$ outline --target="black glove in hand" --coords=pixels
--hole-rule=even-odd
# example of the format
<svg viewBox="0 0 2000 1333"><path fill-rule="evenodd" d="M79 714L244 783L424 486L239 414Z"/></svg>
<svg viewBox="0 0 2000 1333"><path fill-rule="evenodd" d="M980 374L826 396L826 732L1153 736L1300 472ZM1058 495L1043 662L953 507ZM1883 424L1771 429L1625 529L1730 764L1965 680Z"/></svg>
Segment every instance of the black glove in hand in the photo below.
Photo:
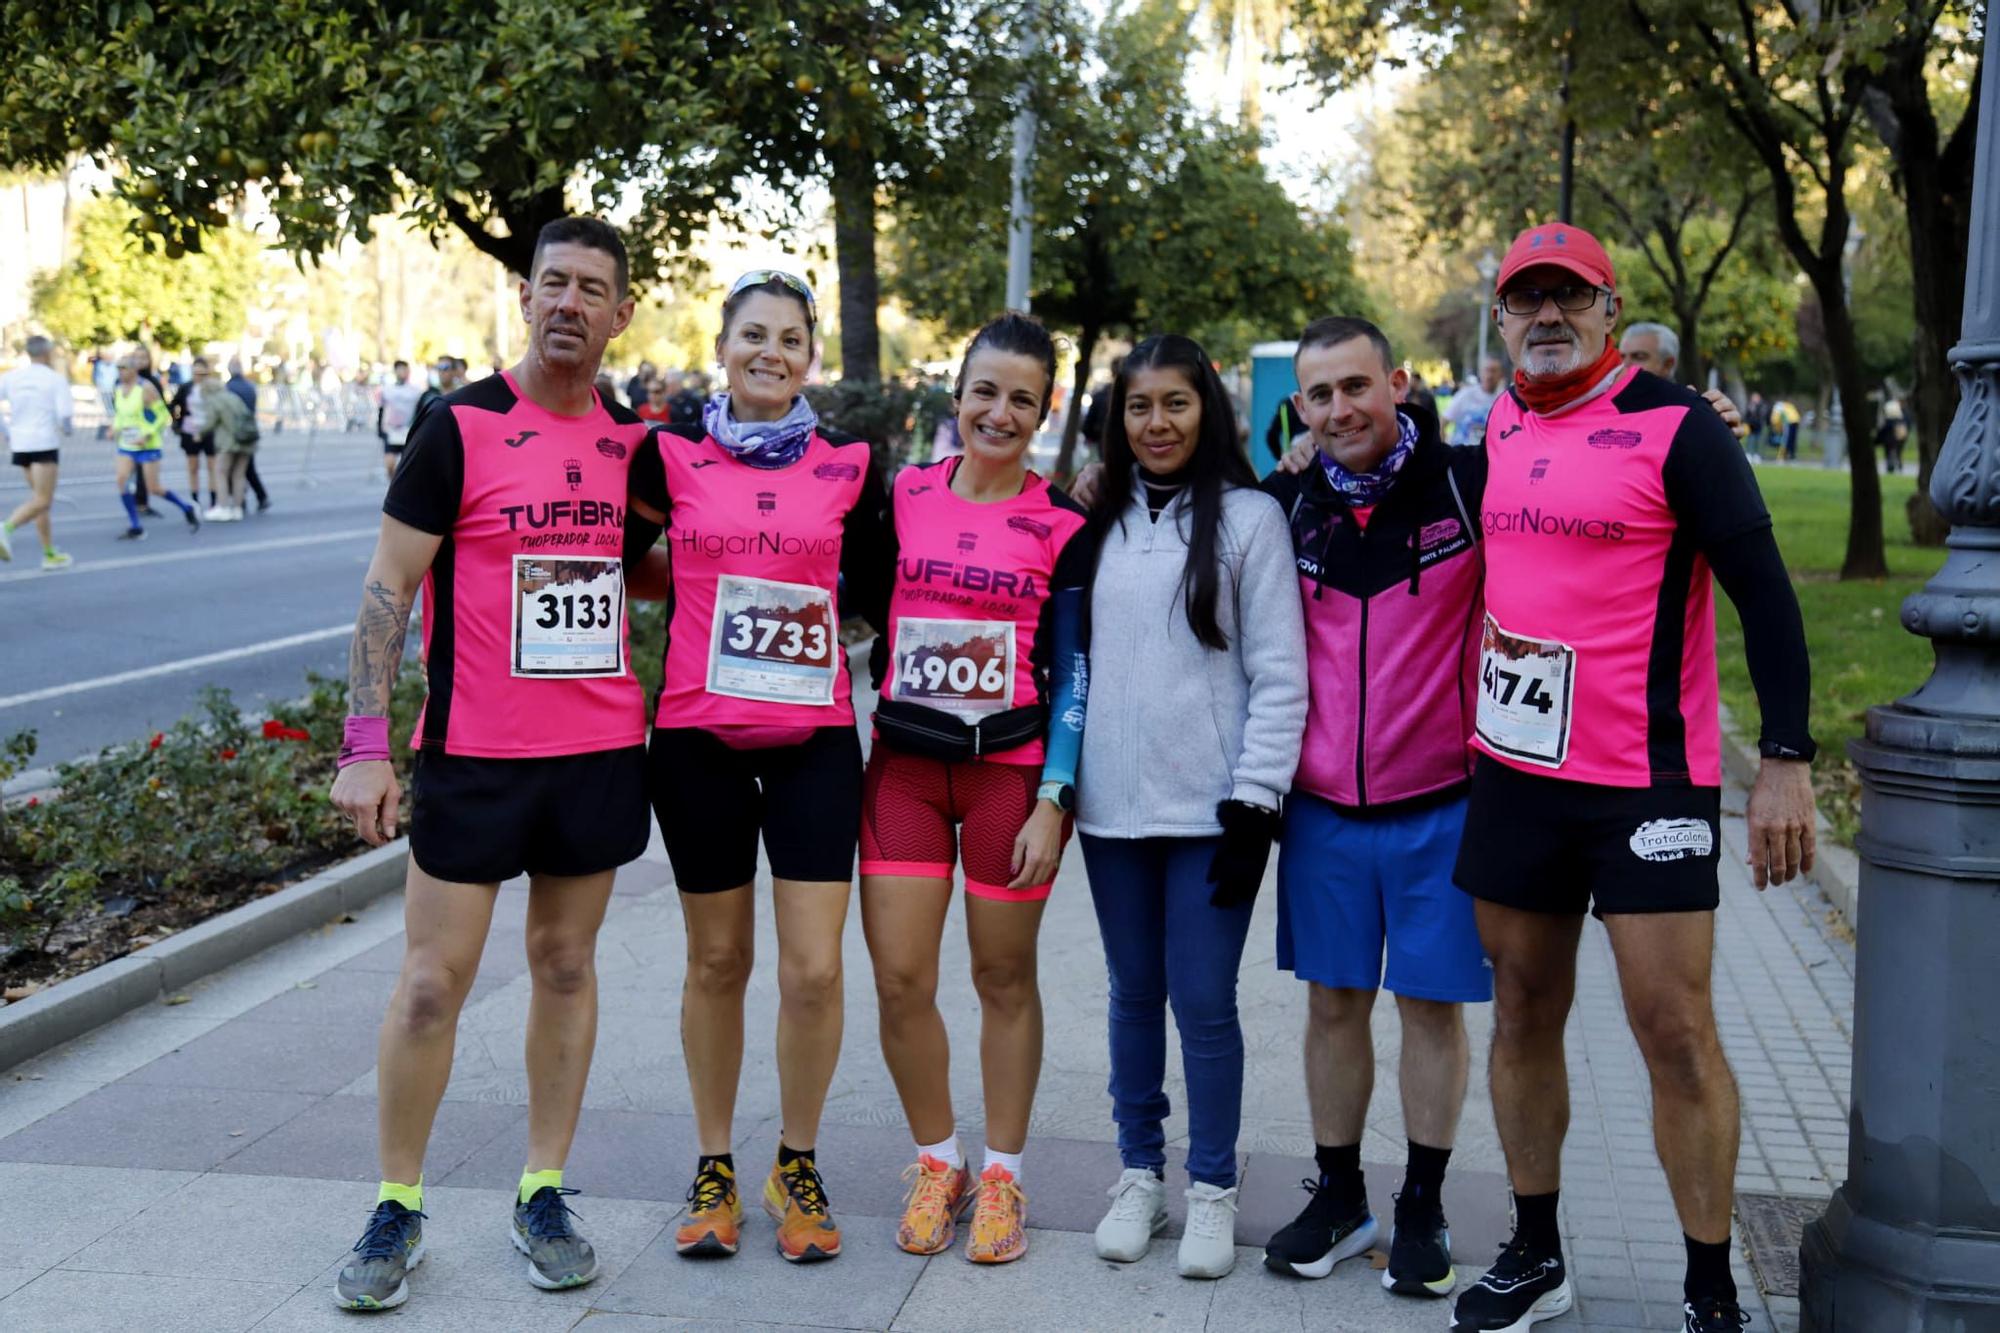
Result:
<svg viewBox="0 0 2000 1333"><path fill-rule="evenodd" d="M1216 886L1209 901L1216 907L1240 907L1254 903L1268 863L1271 847L1281 828L1278 812L1245 802L1228 799L1218 803L1216 816L1224 829L1206 878Z"/></svg>

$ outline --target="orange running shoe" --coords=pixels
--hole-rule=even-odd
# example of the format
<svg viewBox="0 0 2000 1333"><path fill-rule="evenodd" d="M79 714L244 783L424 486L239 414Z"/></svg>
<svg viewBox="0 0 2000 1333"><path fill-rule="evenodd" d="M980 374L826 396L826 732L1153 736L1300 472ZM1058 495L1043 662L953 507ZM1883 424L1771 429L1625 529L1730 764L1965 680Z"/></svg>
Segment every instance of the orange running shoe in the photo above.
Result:
<svg viewBox="0 0 2000 1333"><path fill-rule="evenodd" d="M778 1222L776 1245L781 1257L790 1262L805 1262L830 1259L840 1254L840 1233L831 1216L823 1183L811 1158L799 1158L786 1165L775 1164L765 1185L763 1203L765 1211Z"/></svg>
<svg viewBox="0 0 2000 1333"><path fill-rule="evenodd" d="M920 1154L918 1161L906 1168L902 1176L910 1185L903 1217L897 1236L898 1247L913 1254L930 1255L949 1249L954 1242L957 1218L962 1215L972 1196L972 1180L967 1166L952 1167L928 1154Z"/></svg>
<svg viewBox="0 0 2000 1333"><path fill-rule="evenodd" d="M676 1245L680 1255L698 1257L726 1257L736 1254L739 1244L739 1230L743 1215L732 1168L722 1163L710 1160L699 1171L687 1194L689 1209L677 1232Z"/></svg>
<svg viewBox="0 0 2000 1333"><path fill-rule="evenodd" d="M1016 1180L1003 1166L996 1163L987 1166L979 1178L967 1257L972 1263L997 1264L1019 1260L1027 1251L1026 1223L1027 1200Z"/></svg>

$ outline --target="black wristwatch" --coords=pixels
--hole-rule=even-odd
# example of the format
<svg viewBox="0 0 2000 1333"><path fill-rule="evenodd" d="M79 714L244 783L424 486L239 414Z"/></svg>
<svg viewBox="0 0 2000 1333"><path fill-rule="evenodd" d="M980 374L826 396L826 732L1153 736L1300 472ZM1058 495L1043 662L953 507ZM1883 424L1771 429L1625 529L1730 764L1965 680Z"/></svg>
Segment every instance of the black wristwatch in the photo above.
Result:
<svg viewBox="0 0 2000 1333"><path fill-rule="evenodd" d="M1071 783L1045 782L1037 790L1037 799L1050 801L1065 813L1074 811L1076 802L1075 788Z"/></svg>
<svg viewBox="0 0 2000 1333"><path fill-rule="evenodd" d="M1809 762L1815 757L1817 746L1809 740L1803 749L1766 739L1759 741L1758 748L1761 757L1767 759Z"/></svg>

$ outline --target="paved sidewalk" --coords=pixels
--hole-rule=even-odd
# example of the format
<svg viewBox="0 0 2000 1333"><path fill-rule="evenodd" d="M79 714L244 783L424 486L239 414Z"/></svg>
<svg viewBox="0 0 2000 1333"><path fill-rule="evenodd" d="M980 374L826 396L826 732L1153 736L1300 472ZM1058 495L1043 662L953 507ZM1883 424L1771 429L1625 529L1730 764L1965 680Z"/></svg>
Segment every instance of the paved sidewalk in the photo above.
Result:
<svg viewBox="0 0 2000 1333"><path fill-rule="evenodd" d="M400 896L286 944L0 1077L0 1187L13 1223L0 1267L0 1329L347 1329L394 1319L413 1329L629 1331L728 1327L1172 1329L1438 1330L1446 1307L1390 1297L1363 1260L1313 1284L1265 1273L1256 1247L1300 1206L1312 1145L1299 1074L1302 987L1273 968L1273 894L1263 893L1240 984L1248 1049L1239 1266L1219 1283L1183 1282L1173 1271L1175 1229L1137 1266L1097 1261L1089 1238L1118 1167L1105 1094L1104 970L1079 855L1069 852L1045 923L1042 958L1048 1049L1024 1176L1034 1228L1029 1258L1000 1270L974 1269L957 1253L922 1260L892 1243L910 1145L875 1039L875 1005L858 921L846 931L848 1035L818 1151L846 1241L840 1260L796 1270L775 1257L768 1222L753 1210L742 1254L728 1262L679 1260L670 1242L695 1153L677 1026L684 938L670 874L658 846L622 874L600 947L603 1011L597 1057L568 1177L604 1273L592 1287L553 1295L530 1287L502 1230L524 1147L522 885L507 887L465 1019L428 1166L429 1251L407 1306L387 1316L344 1315L330 1303L330 1283L373 1203L374 1034L400 958ZM1734 868L1725 871L1716 1001L1745 1100L1741 1188L1824 1198L1844 1169L1853 960L1809 887L1756 894ZM1568 1032L1575 1116L1565 1156L1564 1206L1579 1308L1553 1330L1678 1330L1682 1247L1662 1174L1653 1156L1644 1072L1624 1024L1602 928L1587 928L1576 1009ZM1473 1010L1474 1085L1445 1197L1464 1277L1487 1263L1507 1229L1503 1166L1484 1089L1488 1014ZM774 943L764 900L736 1142L746 1180L759 1181L777 1139ZM963 1141L977 1149L976 1019L961 932L948 930L943 989ZM1377 1214L1388 1211L1404 1153L1396 1099L1394 1006L1379 1005L1377 1102L1364 1146ZM1753 1329L1795 1329L1796 1301L1772 1297ZM1741 865L1742 824L1730 820L1726 866ZM1758 1284L1739 1254L1737 1283L1754 1304ZM1169 1175L1177 1220L1184 1177Z"/></svg>

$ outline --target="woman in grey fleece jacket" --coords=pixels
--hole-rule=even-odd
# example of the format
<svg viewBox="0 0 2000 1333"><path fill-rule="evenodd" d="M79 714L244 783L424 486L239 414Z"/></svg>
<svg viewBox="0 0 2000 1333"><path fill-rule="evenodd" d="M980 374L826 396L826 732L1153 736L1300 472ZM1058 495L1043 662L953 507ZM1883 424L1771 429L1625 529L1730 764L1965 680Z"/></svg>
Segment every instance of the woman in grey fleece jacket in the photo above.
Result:
<svg viewBox="0 0 2000 1333"><path fill-rule="evenodd" d="M1259 490L1236 437L1233 409L1203 350L1189 338L1165 334L1135 347L1113 384L1104 444L1105 468L1086 537L1096 542L1095 569L1089 597L1089 707L1078 779L1078 825L1109 971L1110 1091L1124 1169L1095 1240L1106 1259L1136 1261L1165 1222L1166 1012L1170 999L1179 1032L1188 1097L1188 1220L1178 1258L1184 1277L1220 1278L1234 1264L1235 1163L1244 1055L1234 996L1254 900L1298 758L1307 704L1304 636L1290 537L1281 507Z"/></svg>

